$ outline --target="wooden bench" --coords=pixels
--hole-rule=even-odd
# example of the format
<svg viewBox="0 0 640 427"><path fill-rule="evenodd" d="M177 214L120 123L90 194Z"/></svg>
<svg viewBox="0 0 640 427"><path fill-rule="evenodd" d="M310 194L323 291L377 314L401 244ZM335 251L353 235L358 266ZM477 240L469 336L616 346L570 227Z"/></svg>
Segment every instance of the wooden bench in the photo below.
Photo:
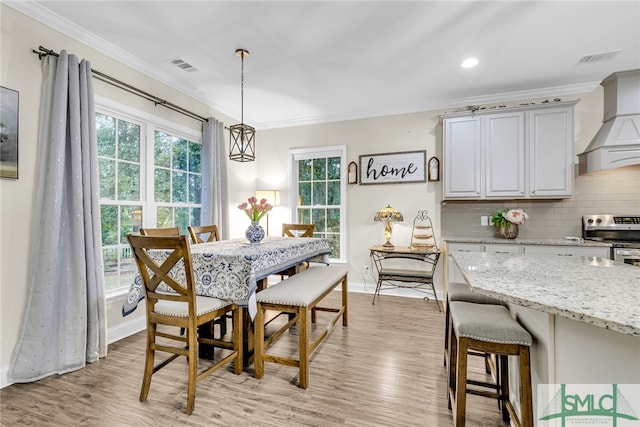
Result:
<svg viewBox="0 0 640 427"><path fill-rule="evenodd" d="M254 355L255 377L259 379L264 376L264 362L270 362L299 367L299 384L301 388L306 389L309 381L309 371L308 367L310 357L328 334L329 328L325 329L310 343L311 334L309 320L310 316L312 324L316 322L316 311L325 311L337 313L330 323L330 327L334 326L338 319L342 316L342 325L347 327L347 269L340 267L330 267L318 266L307 269L261 291L256 294L257 312L255 319L255 342ZM298 322L299 342L298 359L289 358L266 353L266 349L274 342L287 330ZM265 339L265 310L273 310L285 313L291 313L289 321L267 339ZM318 303L324 299L337 285L341 285L342 299L340 308L319 307Z"/></svg>

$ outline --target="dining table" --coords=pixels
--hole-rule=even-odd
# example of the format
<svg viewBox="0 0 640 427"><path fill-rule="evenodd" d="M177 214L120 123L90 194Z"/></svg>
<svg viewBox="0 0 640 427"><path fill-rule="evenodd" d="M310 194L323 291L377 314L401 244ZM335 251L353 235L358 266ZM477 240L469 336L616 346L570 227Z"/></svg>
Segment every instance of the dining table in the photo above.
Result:
<svg viewBox="0 0 640 427"><path fill-rule="evenodd" d="M328 241L322 238L299 238L268 236L259 243L250 243L245 239L232 239L190 245L192 268L197 295L233 301L243 309L243 336L245 355L249 356L251 348L252 322L257 310L255 294L265 286L269 276L301 265L307 262L316 262L328 264L330 249ZM122 309L122 315L126 316L135 311L140 301L144 299L144 285L138 272L131 285ZM158 250L149 252L156 261L161 262L167 257L167 251ZM171 273L177 277L184 274L184 268L177 265ZM166 291L171 291L167 286Z"/></svg>

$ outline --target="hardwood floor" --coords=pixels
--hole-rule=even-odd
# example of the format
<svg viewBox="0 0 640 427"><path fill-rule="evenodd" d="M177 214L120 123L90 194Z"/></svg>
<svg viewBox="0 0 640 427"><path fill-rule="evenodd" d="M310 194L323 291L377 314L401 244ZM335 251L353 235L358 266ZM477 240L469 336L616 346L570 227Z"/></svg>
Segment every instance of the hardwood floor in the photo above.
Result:
<svg viewBox="0 0 640 427"><path fill-rule="evenodd" d="M0 390L0 425L6 426L266 426L452 426L452 418L446 402L446 376L442 354L444 315L432 301L382 295L372 306L370 294L349 293L349 327L343 328L339 323L314 355L311 363L309 389L303 390L297 386L297 368L267 363L263 380L254 379L252 366L236 376L229 365L201 382L197 387L194 413L189 416L184 413L186 402L186 363L174 362L153 377L148 402L138 401L144 362L144 331L110 345L107 357L79 371L27 384L15 384ZM468 395L467 426L504 426L495 400ZM297 333L293 331L284 335L275 345L284 353L297 349ZM483 377L481 358L472 358L472 372ZM332 293L327 299L338 301L340 291ZM327 313L318 313L321 328Z"/></svg>

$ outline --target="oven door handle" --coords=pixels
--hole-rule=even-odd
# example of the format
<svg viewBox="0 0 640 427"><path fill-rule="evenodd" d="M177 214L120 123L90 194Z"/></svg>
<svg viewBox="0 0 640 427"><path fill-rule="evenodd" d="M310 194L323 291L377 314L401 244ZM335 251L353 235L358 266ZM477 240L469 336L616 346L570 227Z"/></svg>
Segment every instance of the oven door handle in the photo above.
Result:
<svg viewBox="0 0 640 427"><path fill-rule="evenodd" d="M640 259L640 253L638 250L622 249L616 249L615 252L616 256L632 257L634 259Z"/></svg>

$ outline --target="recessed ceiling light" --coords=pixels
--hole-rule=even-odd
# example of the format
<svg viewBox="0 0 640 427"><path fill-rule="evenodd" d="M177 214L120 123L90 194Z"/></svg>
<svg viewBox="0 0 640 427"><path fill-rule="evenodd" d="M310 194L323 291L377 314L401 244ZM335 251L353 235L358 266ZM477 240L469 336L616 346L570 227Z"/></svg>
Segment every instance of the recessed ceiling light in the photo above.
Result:
<svg viewBox="0 0 640 427"><path fill-rule="evenodd" d="M472 68L478 65L480 63L479 62L476 58L472 57L471 57L464 60L461 65L462 68Z"/></svg>

